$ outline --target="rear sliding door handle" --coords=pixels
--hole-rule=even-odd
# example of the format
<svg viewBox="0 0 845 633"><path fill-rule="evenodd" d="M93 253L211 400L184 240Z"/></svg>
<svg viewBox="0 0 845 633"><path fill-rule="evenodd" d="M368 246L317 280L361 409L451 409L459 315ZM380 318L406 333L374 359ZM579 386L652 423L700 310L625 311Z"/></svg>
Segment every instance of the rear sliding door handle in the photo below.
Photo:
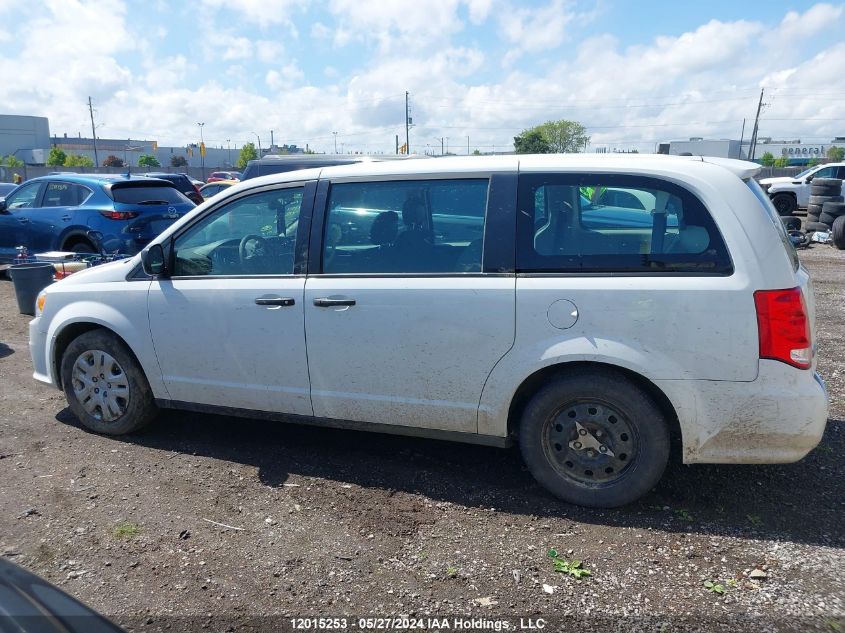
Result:
<svg viewBox="0 0 845 633"><path fill-rule="evenodd" d="M295 301L293 298L273 296L263 296L255 299L255 304L265 306L280 306L287 307L295 305Z"/></svg>
<svg viewBox="0 0 845 633"><path fill-rule="evenodd" d="M333 298L325 297L323 298L316 298L313 300L313 304L318 307L355 306L357 302L353 299L345 298Z"/></svg>

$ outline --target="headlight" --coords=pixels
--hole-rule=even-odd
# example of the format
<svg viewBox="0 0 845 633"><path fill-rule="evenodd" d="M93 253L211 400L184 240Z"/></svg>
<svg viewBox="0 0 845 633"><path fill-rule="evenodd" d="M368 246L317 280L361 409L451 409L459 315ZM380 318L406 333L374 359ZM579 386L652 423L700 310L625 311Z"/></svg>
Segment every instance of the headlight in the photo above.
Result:
<svg viewBox="0 0 845 633"><path fill-rule="evenodd" d="M42 314L46 301L46 292L42 291L37 297L36 304L36 316L40 316Z"/></svg>

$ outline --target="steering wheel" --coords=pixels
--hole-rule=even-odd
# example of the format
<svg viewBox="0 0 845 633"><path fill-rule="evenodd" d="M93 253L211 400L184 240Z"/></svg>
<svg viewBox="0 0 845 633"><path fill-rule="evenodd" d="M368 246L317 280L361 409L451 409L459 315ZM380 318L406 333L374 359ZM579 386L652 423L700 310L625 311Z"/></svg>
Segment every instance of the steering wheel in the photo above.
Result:
<svg viewBox="0 0 845 633"><path fill-rule="evenodd" d="M267 251L267 244L264 238L256 234L247 234L240 241L238 250L240 260L243 265L246 265L248 260L252 259L253 257L260 256ZM247 244L251 242L257 243L251 248L250 252L247 252Z"/></svg>

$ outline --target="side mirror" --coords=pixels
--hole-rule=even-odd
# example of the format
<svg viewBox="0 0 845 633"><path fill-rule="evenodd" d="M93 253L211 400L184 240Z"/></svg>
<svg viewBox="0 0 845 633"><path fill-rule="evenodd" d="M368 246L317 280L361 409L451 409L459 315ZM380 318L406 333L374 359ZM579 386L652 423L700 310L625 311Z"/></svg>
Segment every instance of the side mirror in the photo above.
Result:
<svg viewBox="0 0 845 633"><path fill-rule="evenodd" d="M8 212L7 206L5 200L5 198L0 198L0 214L7 214Z"/></svg>
<svg viewBox="0 0 845 633"><path fill-rule="evenodd" d="M814 178L814 175L810 175L805 178L805 183L807 184L811 183Z"/></svg>
<svg viewBox="0 0 845 633"><path fill-rule="evenodd" d="M150 246L142 252L141 257L143 270L147 275L156 276L165 274L166 270L164 251L161 244L155 244Z"/></svg>

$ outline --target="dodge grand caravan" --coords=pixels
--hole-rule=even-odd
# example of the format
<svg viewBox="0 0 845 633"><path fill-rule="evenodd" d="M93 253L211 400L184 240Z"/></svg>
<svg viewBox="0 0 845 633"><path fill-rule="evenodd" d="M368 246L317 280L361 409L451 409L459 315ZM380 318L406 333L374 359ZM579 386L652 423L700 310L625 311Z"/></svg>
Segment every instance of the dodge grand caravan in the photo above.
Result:
<svg viewBox="0 0 845 633"><path fill-rule="evenodd" d="M827 396L814 359L814 298L809 280L769 199L752 178L759 167L753 163L697 157L560 155L456 158L337 166L255 178L233 186L177 221L135 258L77 273L47 288L39 297L29 336L36 379L64 390L73 413L92 431L111 434L133 433L152 421L160 407L224 413L506 446L515 441L535 478L557 497L583 506L612 507L634 501L656 485L673 450L686 463L772 463L798 461L819 442L827 419Z"/></svg>

